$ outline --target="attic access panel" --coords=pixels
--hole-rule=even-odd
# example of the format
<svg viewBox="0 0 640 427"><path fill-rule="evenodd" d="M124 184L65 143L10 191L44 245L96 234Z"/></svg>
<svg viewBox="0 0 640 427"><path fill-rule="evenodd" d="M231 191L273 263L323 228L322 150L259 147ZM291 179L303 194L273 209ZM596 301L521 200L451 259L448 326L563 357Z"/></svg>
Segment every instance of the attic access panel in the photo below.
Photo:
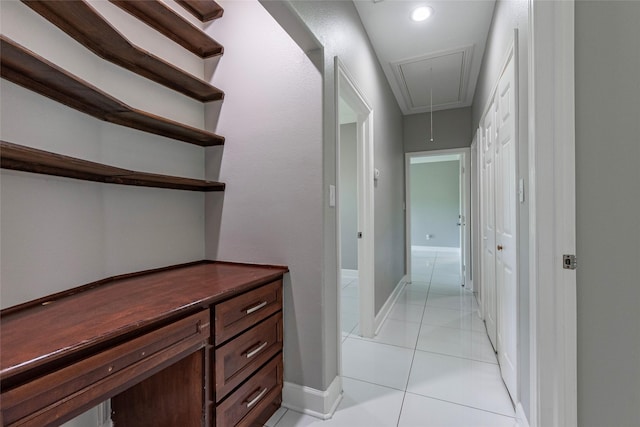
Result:
<svg viewBox="0 0 640 427"><path fill-rule="evenodd" d="M467 99L467 85L469 77L471 58L473 46L463 48L447 51L396 62L391 64L393 68L398 83L401 89L405 103L409 110L430 111L430 89L433 88L433 110L462 106Z"/></svg>

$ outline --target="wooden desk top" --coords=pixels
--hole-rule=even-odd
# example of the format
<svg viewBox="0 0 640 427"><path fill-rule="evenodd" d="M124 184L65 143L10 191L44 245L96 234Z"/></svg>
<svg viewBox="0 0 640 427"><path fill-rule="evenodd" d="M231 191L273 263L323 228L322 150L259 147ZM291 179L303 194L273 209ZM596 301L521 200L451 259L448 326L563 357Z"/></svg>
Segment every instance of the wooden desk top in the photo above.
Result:
<svg viewBox="0 0 640 427"><path fill-rule="evenodd" d="M162 270L106 279L77 289L77 294L70 291L54 295L49 299L40 299L33 303L3 310L0 314L0 380L4 382L29 371L58 363L63 364L65 357L71 354L101 348L129 334L196 311L245 291L280 278L288 271L287 267L269 266L204 261L196 263L172 267Z"/></svg>

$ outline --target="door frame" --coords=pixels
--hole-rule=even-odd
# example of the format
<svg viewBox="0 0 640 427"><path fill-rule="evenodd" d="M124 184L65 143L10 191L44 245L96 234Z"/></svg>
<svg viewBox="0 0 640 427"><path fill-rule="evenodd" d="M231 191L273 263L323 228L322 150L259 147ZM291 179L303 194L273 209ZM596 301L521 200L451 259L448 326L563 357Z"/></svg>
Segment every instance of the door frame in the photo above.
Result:
<svg viewBox="0 0 640 427"><path fill-rule="evenodd" d="M460 161L462 173L460 177L461 187L462 190L460 196L463 203L461 210L466 218L465 223L461 232L464 242L464 246L461 250L461 262L466 266L465 270L465 274L463 278L465 287L471 285L471 291L473 284L471 277L471 271L469 267L471 236L469 224L471 201L471 183L470 164L471 152L469 147L463 148L436 150L405 153L405 202L406 258L406 273L410 283L412 279L411 274L411 199L410 164L412 157L429 157L456 154L461 156Z"/></svg>
<svg viewBox="0 0 640 427"><path fill-rule="evenodd" d="M576 271L562 268L562 254L576 254L575 207L575 72L574 66L575 10L574 0L555 2L540 0L529 0L529 188L530 241L529 245L530 317L530 384L531 400L530 423L531 427L577 427L577 326Z"/></svg>
<svg viewBox="0 0 640 427"><path fill-rule="evenodd" d="M357 143L358 231L362 233L362 237L358 239L359 312L359 323L360 333L363 337L372 338L375 334L375 239L374 216L374 184L373 109L356 84L354 79L338 56L334 58L335 78L336 144L336 181L337 185L336 198L337 234L338 250L336 250L338 274L342 271L340 241L341 233L339 197L340 191L340 126L339 119L340 99L344 100L357 115ZM340 343L342 335L339 320L338 325L338 336ZM338 315L340 321L340 309ZM342 283L338 282L339 288Z"/></svg>

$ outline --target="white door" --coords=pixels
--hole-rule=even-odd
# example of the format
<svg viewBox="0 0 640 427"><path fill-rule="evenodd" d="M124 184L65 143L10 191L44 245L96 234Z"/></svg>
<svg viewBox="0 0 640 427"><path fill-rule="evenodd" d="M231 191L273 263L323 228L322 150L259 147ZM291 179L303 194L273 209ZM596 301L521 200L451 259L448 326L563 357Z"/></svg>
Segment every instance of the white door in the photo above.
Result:
<svg viewBox="0 0 640 427"><path fill-rule="evenodd" d="M497 111L496 122L498 139L495 144L495 196L496 208L495 212L496 258L496 281L498 300L498 334L497 341L498 359L504 381L514 401L517 401L517 331L518 327L517 310L518 299L517 284L517 242L516 238L517 224L516 214L518 203L517 196L515 114L514 65L512 56L499 81L497 95Z"/></svg>
<svg viewBox="0 0 640 427"><path fill-rule="evenodd" d="M494 98L490 104L482 123L483 134L482 143L482 160L481 183L482 188L481 201L482 235L482 258L481 265L483 303L484 301L484 317L488 335L494 348L497 348L497 295L496 291L495 228L495 162L494 164L496 132L495 119L496 107Z"/></svg>

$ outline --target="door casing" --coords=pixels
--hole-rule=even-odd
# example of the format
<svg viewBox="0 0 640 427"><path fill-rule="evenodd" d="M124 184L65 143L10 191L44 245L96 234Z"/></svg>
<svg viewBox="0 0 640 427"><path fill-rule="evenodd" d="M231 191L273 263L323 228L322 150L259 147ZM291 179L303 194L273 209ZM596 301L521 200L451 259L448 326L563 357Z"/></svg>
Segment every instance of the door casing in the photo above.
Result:
<svg viewBox="0 0 640 427"><path fill-rule="evenodd" d="M358 241L359 313L359 323L360 333L363 337L372 338L375 333L375 268L374 247L375 243L374 222L374 188L373 109L357 86L354 79L337 55L334 59L335 67L335 100L337 144L340 144L339 117L339 103L342 98L356 114L357 140L357 147L358 231L362 233L362 237ZM340 242L340 208L339 199L340 189L338 184L336 194L337 242ZM340 183L340 150L336 148L336 182ZM337 273L340 274L342 268L340 247L338 243L337 258ZM338 320L338 337L341 338L340 323ZM337 284L340 288L340 279Z"/></svg>

